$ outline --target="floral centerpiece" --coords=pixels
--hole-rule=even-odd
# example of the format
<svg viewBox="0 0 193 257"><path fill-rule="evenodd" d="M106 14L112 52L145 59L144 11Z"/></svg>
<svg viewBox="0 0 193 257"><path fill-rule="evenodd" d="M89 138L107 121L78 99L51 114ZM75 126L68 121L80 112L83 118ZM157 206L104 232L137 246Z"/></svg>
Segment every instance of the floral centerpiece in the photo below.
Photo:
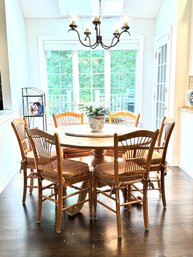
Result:
<svg viewBox="0 0 193 257"><path fill-rule="evenodd" d="M88 118L88 121L92 132L98 132L102 130L104 126L105 120L105 115L111 114L110 113L110 109L103 106L99 106L87 105L82 104L80 105L79 106L79 110L84 111Z"/></svg>

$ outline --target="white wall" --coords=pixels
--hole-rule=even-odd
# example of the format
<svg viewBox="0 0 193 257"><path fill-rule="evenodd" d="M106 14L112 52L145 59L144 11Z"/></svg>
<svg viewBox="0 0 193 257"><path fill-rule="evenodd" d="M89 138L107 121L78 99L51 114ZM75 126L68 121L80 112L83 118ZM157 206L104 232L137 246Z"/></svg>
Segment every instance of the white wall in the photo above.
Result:
<svg viewBox="0 0 193 257"><path fill-rule="evenodd" d="M189 53L189 42L190 20L191 0L164 0L156 23L156 37L165 30L171 28L172 32L171 47L171 65L170 69L169 100L169 117L175 120L176 124L173 135L172 163L174 165L179 165L179 156L180 142L179 140L180 136L179 131L180 125L179 112L179 108L184 106L185 102L185 98L187 86L188 69Z"/></svg>
<svg viewBox="0 0 193 257"><path fill-rule="evenodd" d="M176 38L177 38L176 34L178 10L178 0L163 0L159 13L156 20L156 38L159 38L161 34L162 35L167 31L171 31L171 50L170 48L171 54L170 65L172 65L168 68L170 69L169 82L168 89L169 87L169 98L168 105L169 103L168 110L168 116L176 121L176 119L174 116L174 107L175 91L175 87L176 65ZM174 149L171 141L170 143L167 158L170 164L174 164L173 165L178 163L178 156L175 154L174 156ZM177 131L175 127L173 134ZM172 142L173 138L173 136L171 140Z"/></svg>
<svg viewBox="0 0 193 257"><path fill-rule="evenodd" d="M191 17L190 32L190 39L189 46L190 50L189 57L189 75L193 76L193 1L191 0L192 4L191 5Z"/></svg>
<svg viewBox="0 0 193 257"><path fill-rule="evenodd" d="M11 109L12 105L11 100L10 81L9 76L8 55L7 45L6 28L5 6L5 5L3 0L1 1L0 2L0 66L2 85L2 90L4 102L4 109Z"/></svg>
<svg viewBox="0 0 193 257"><path fill-rule="evenodd" d="M151 129L151 122L150 120L152 116L152 102L151 97L152 99L153 81L153 69L154 53L153 51L154 47L155 25L155 20L153 19L135 19L132 23L132 30L134 35L140 34L144 35L144 56L142 70L143 70L142 91L141 101L142 103L141 114L143 127L147 129Z"/></svg>
<svg viewBox="0 0 193 257"><path fill-rule="evenodd" d="M192 36L193 28L193 1L189 1L189 5L185 6L184 11L181 16L182 24L180 28L183 32L190 35L186 37L188 42L185 44L179 44L178 46L179 56L179 60L182 56L182 51L184 51L187 56L187 64L185 62L178 66L177 67L178 73L182 67L182 72L188 64L187 73L183 76L186 80L186 83L182 83L183 78L182 75L179 79L179 83L177 83L179 93L184 97L182 99L179 97L175 100L180 102L181 106L185 106L185 98L187 93L188 83L188 76L192 74L192 70L193 68L192 63L193 49L192 44L193 34ZM193 109L181 108L179 112L179 119L180 123L179 130L179 148L178 146L179 154L179 166L183 169L193 178L192 158L193 157L192 152L193 132L192 128L193 124ZM186 26L186 21L190 14L190 27ZM187 54L187 48L189 51ZM181 37L185 35L181 35ZM188 47L188 43L190 44Z"/></svg>
<svg viewBox="0 0 193 257"><path fill-rule="evenodd" d="M23 16L21 12L20 7L18 0L5 0L5 9L0 7L3 16L5 17L5 10L6 12L6 23L4 19L4 25L7 30L7 38L6 35L6 31L0 38L0 49L4 48L3 49L3 55L0 55L1 63L6 71L6 74L8 78L7 81L3 80L3 91L5 103L7 107L13 111L0 111L0 154L1 158L0 165L0 192L2 191L9 181L13 176L19 169L21 157L17 141L15 135L11 126L11 122L14 118L19 116L18 109L21 108L22 101L21 94L21 87L26 86L28 78L26 57L25 36L25 26ZM10 91L7 96L7 91L11 90ZM1 5L4 1L0 1ZM7 59L3 57L7 55Z"/></svg>
<svg viewBox="0 0 193 257"><path fill-rule="evenodd" d="M180 132L179 136L180 144L179 152L180 158L180 167L189 175L193 178L193 171L192 160L193 156L192 151L193 133L192 134L193 122L193 110L189 110L186 108L182 108L180 111Z"/></svg>
<svg viewBox="0 0 193 257"><path fill-rule="evenodd" d="M58 39L70 41L77 40L77 36L75 32L68 32L69 27L68 25L68 21L63 19L26 19L26 28L28 57L29 77L29 85L31 86L40 87L43 91L43 85L41 85L40 72L39 61L38 42L39 36L57 36ZM142 68L143 72L143 76L141 88L143 89L143 94L141 98L143 101L141 111L141 116L143 123L144 127L149 127L149 119L150 115L151 105L152 80L153 72L152 73L153 65L153 48L155 28L155 19L133 19L131 26L131 34L134 38L136 34L137 35L144 35L144 53L143 66ZM109 21L108 23L104 22L102 26L102 31L105 30L105 35L104 40L107 40L112 37L113 27L113 23ZM126 33L121 40L128 38ZM84 27L80 25L80 30Z"/></svg>
<svg viewBox="0 0 193 257"><path fill-rule="evenodd" d="M26 48L25 25L23 16L18 0L5 0L6 18L7 35L8 51L9 64L10 78L10 82L12 102L12 109L18 109L21 115L22 106L21 87L28 87L28 72L27 61Z"/></svg>
<svg viewBox="0 0 193 257"><path fill-rule="evenodd" d="M11 179L15 173L19 171L20 161L21 158L15 135L10 123L12 121L16 114L14 111L0 111L0 154L1 158L0 163L0 193L1 193Z"/></svg>

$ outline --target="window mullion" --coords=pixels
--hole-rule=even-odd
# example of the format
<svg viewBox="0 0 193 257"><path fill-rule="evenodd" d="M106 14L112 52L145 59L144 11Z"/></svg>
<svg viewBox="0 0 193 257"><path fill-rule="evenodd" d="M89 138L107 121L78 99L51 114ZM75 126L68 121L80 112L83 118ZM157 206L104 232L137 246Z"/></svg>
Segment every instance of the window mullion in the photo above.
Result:
<svg viewBox="0 0 193 257"><path fill-rule="evenodd" d="M78 51L76 50L77 51L72 51L73 59L73 71L72 69L73 75L73 90L74 96L75 110L78 110L78 105L80 101L80 96L79 79L79 68L78 55Z"/></svg>
<svg viewBox="0 0 193 257"><path fill-rule="evenodd" d="M104 77L105 85L105 106L111 106L111 62L110 51L106 51L105 54L105 70L104 74L105 78Z"/></svg>

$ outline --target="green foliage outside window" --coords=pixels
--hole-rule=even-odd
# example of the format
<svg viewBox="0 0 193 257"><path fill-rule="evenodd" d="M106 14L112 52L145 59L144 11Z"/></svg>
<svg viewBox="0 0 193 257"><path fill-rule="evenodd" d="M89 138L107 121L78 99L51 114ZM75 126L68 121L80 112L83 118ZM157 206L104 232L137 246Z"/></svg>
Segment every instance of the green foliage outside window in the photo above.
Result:
<svg viewBox="0 0 193 257"><path fill-rule="evenodd" d="M97 101L103 104L107 95L105 95L106 87L110 87L111 97L111 110L128 109L129 103L134 109L135 95L136 58L136 51L128 50L110 50L110 56L111 66L107 73L105 69L105 51L101 50L88 50L78 51L78 62L74 65L78 65L77 69L80 74L73 74L73 51L57 50L55 51L45 51L47 66L48 92L48 115L63 111L75 111L79 103L88 104L96 103ZM75 90L79 90L79 102L75 104ZM105 76L110 76L110 85L105 85ZM74 79L76 75L76 85L78 83L78 88L74 89Z"/></svg>

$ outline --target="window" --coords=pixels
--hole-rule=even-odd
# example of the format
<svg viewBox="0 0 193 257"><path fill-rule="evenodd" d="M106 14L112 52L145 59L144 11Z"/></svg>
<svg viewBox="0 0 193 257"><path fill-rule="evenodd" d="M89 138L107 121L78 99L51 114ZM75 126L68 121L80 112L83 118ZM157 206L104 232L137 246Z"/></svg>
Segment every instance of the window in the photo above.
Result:
<svg viewBox="0 0 193 257"><path fill-rule="evenodd" d="M135 78L140 75L139 74L137 62L137 58L139 58L138 47L123 47L119 50L111 50L107 51L103 50L81 50L83 49L75 50L68 50L68 47L61 47L61 43L58 48L56 44L52 49L52 44L46 43L48 44L44 44L44 53L47 69L47 89L48 99L47 103L48 109L48 116L57 113L64 111L77 111L79 103L90 104L98 104L108 106L113 111L127 110L135 112L139 112L138 104L136 104L139 98L138 96L136 101L136 96L141 91L136 89L139 85L135 85L141 80Z"/></svg>
<svg viewBox="0 0 193 257"><path fill-rule="evenodd" d="M116 111L121 110L128 110L134 112L135 98L135 87L136 65L136 51L128 50L116 50L111 52L111 109Z"/></svg>
<svg viewBox="0 0 193 257"><path fill-rule="evenodd" d="M104 103L105 90L104 75L105 70L104 61L105 63L104 56L104 51L99 51L95 50L97 51L79 51L78 53L79 75L79 91L80 95L79 100L80 103L87 103L100 102Z"/></svg>
<svg viewBox="0 0 193 257"><path fill-rule="evenodd" d="M57 51L53 50L55 51L47 51L46 54L47 65L48 95L48 104L47 102L48 108L48 115L53 115L51 114L56 113L67 110L72 110L74 109L73 86L73 81L72 58L72 51Z"/></svg>

